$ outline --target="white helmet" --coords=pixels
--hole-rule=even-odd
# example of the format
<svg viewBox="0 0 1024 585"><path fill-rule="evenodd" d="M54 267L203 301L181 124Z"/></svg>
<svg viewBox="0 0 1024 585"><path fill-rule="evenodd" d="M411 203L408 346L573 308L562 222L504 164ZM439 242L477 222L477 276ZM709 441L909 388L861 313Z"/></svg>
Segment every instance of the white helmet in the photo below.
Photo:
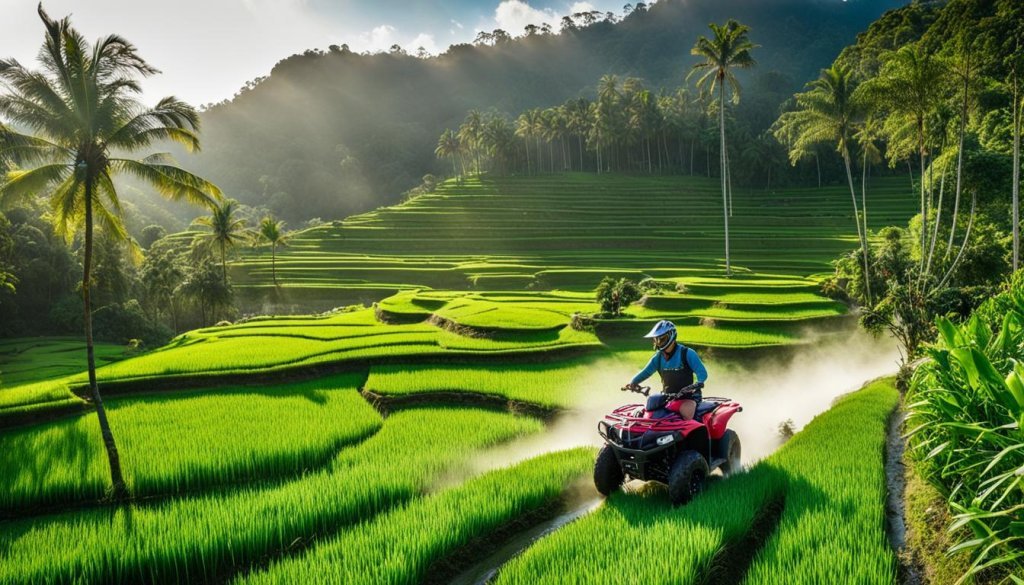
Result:
<svg viewBox="0 0 1024 585"><path fill-rule="evenodd" d="M676 327L671 321L665 320L660 320L644 338L653 338L656 350L663 350L670 346L676 339L677 335L677 331Z"/></svg>

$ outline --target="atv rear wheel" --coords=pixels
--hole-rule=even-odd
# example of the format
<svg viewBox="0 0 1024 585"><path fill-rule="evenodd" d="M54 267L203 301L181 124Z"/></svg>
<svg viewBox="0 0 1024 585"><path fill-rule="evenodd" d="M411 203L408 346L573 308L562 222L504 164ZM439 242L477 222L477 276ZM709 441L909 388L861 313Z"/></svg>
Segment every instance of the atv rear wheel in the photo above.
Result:
<svg viewBox="0 0 1024 585"><path fill-rule="evenodd" d="M740 440L736 432L732 430L727 430L720 441L720 456L726 460L721 466L721 470L725 476L742 470L741 455L741 445Z"/></svg>
<svg viewBox="0 0 1024 585"><path fill-rule="evenodd" d="M671 468L668 479L669 496L673 505L682 505L688 503L692 498L703 490L709 470L706 459L695 451L684 451L678 458Z"/></svg>
<svg viewBox="0 0 1024 585"><path fill-rule="evenodd" d="M621 487L624 481L624 475L617 457L614 451L609 445L605 445L600 451L597 457L594 468L594 480L596 488L602 495L607 496Z"/></svg>

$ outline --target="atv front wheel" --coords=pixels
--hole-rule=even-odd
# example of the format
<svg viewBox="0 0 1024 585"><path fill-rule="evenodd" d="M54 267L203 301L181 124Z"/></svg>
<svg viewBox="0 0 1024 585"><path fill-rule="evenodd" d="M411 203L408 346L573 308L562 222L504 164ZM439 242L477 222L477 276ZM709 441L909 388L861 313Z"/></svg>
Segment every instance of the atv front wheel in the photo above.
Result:
<svg viewBox="0 0 1024 585"><path fill-rule="evenodd" d="M726 462L721 465L721 469L724 475L728 475L742 470L741 455L741 444L738 436L736 432L732 430L728 430L724 433L720 443L720 456L724 458Z"/></svg>
<svg viewBox="0 0 1024 585"><path fill-rule="evenodd" d="M682 505L687 503L695 496L703 490L709 470L706 459L695 451L684 451L672 466L668 480L669 496L673 505Z"/></svg>
<svg viewBox="0 0 1024 585"><path fill-rule="evenodd" d="M607 496L621 487L624 481L624 475L617 457L611 446L605 445L600 451L596 460L594 470L594 480L596 488L602 495Z"/></svg>

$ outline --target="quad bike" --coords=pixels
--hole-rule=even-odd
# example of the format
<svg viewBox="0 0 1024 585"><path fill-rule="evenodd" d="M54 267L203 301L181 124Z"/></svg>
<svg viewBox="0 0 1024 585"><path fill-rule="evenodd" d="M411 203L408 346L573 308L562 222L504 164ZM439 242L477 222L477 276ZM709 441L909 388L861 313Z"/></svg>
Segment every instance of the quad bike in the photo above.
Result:
<svg viewBox="0 0 1024 585"><path fill-rule="evenodd" d="M708 474L718 468L727 475L740 469L741 445L737 433L726 428L729 420L735 413L742 411L742 405L727 398L706 397L699 402L693 420L685 420L678 414L682 399L704 386L699 383L687 387L674 394L649 394L650 387L627 386L621 389L640 393L647 397L646 405L632 404L619 407L598 423L598 432L606 442L595 461L594 478L597 491L606 496L620 487L629 478L667 484L671 502L675 505L685 504L704 488Z"/></svg>

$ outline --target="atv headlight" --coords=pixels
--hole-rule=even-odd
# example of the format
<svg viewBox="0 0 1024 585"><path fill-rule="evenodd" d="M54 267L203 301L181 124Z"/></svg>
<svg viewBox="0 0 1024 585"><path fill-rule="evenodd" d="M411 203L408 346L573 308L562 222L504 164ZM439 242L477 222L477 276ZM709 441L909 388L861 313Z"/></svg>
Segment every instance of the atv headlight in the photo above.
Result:
<svg viewBox="0 0 1024 585"><path fill-rule="evenodd" d="M665 445L671 443L674 439L674 435L670 434L657 438L656 443L659 445Z"/></svg>

